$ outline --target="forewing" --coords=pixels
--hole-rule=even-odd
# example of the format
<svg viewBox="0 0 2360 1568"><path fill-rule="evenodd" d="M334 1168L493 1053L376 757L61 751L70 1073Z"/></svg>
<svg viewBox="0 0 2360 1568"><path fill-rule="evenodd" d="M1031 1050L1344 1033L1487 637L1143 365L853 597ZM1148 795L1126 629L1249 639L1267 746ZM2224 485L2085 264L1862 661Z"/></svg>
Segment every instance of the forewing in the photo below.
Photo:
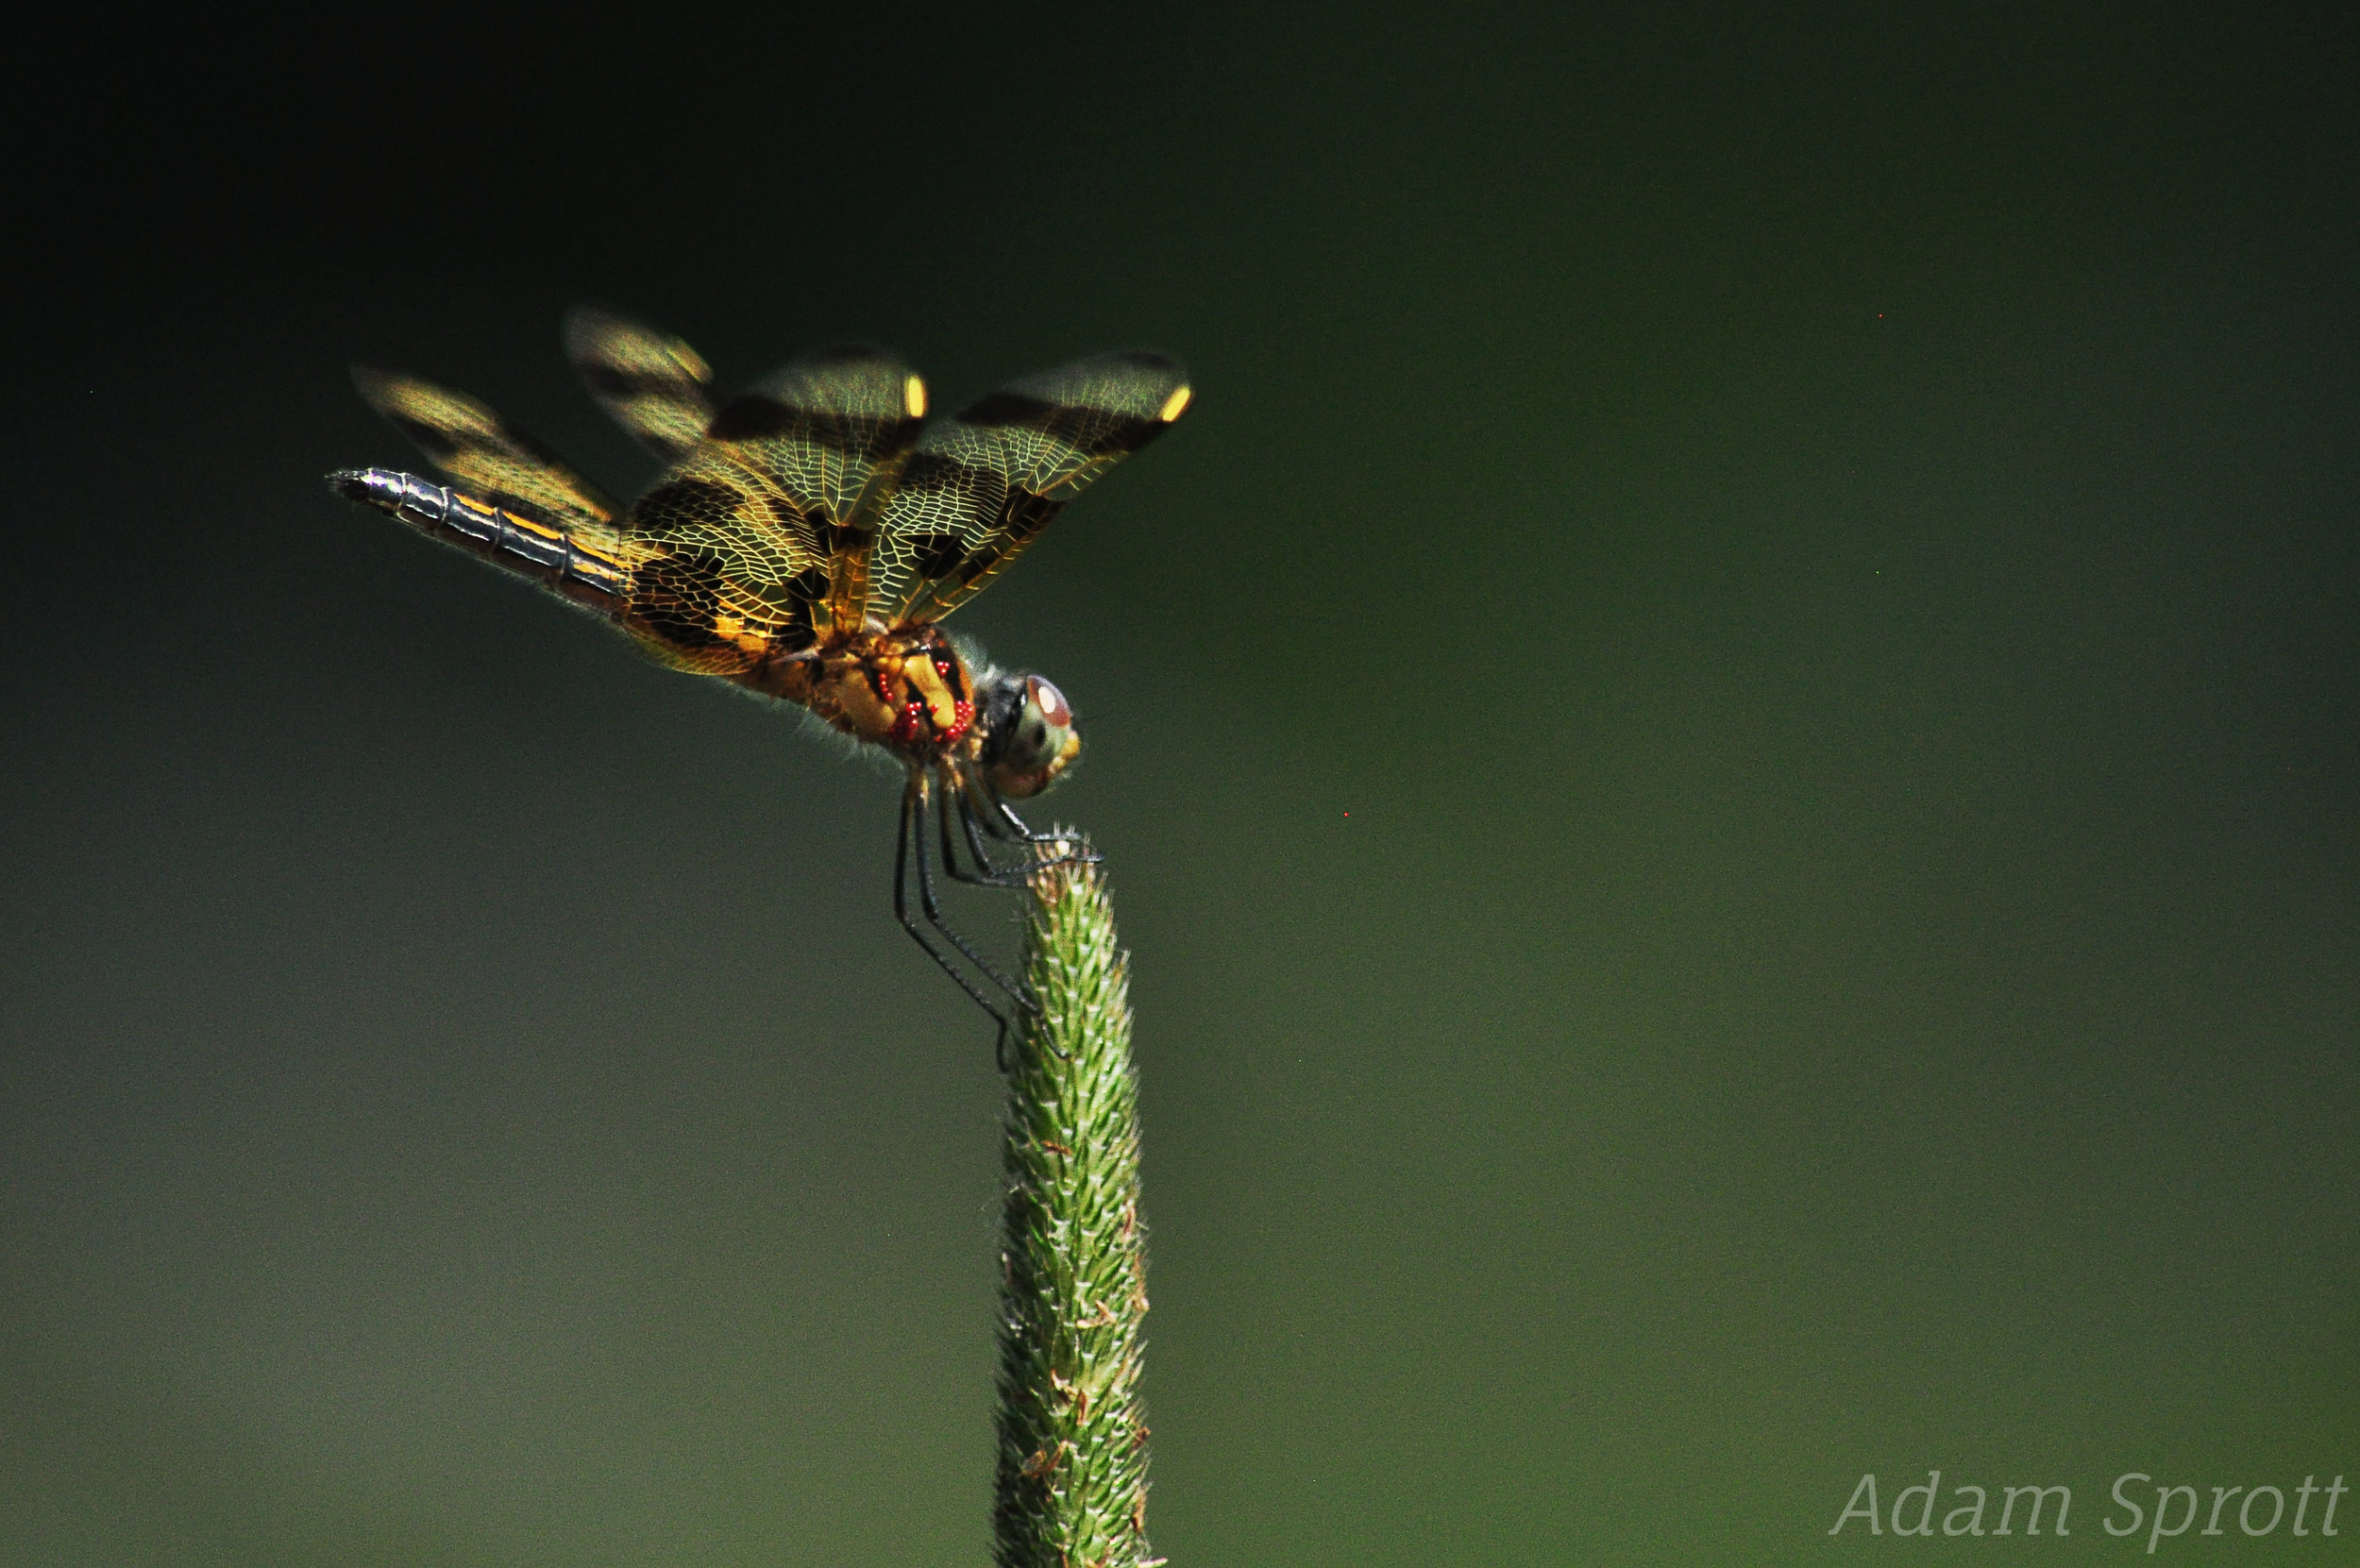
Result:
<svg viewBox="0 0 2360 1568"><path fill-rule="evenodd" d="M354 384L364 400L408 435L439 469L493 502L515 502L568 525L602 525L614 518L615 504L536 441L511 427L489 408L468 396L423 380L362 366L353 367Z"/></svg>
<svg viewBox="0 0 2360 1568"><path fill-rule="evenodd" d="M567 354L598 402L634 438L667 463L679 460L702 439L715 412L708 393L713 375L703 360L687 343L621 316L590 307L579 307L567 315L563 333Z"/></svg>
<svg viewBox="0 0 2360 1568"><path fill-rule="evenodd" d="M889 622L939 620L982 589L1036 538L1053 517L1091 483L1177 419L1190 399L1186 374L1159 354L1129 352L1098 356L1013 382L927 430L906 467L885 516L872 604Z"/></svg>
<svg viewBox="0 0 2360 1568"><path fill-rule="evenodd" d="M821 350L792 362L728 403L711 421L705 442L682 465L697 478L724 481L749 493L735 514L746 526L768 526L781 545L809 551L825 572L828 587L816 612L819 628L861 626L868 608L870 560L884 507L919 435L925 405L924 385L903 362L880 348L851 346Z"/></svg>

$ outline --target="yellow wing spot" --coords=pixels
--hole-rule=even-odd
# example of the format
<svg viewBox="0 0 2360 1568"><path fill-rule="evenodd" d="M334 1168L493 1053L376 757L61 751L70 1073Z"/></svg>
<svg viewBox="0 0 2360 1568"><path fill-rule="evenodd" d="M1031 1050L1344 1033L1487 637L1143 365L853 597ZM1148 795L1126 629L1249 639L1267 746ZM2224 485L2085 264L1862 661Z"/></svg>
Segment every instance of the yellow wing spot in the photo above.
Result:
<svg viewBox="0 0 2360 1568"><path fill-rule="evenodd" d="M1168 424L1178 419L1187 408L1192 396L1192 388L1184 384L1172 392L1164 402L1157 415L1160 421Z"/></svg>
<svg viewBox="0 0 2360 1568"><path fill-rule="evenodd" d="M770 632L767 627L750 622L744 615L718 610L714 616L713 625L716 638L730 643L745 652L757 655L766 652L771 645Z"/></svg>
<svg viewBox="0 0 2360 1568"><path fill-rule="evenodd" d="M921 379L916 375L911 375L905 380L904 395L907 416L913 418L922 417L926 412L927 400L926 389Z"/></svg>

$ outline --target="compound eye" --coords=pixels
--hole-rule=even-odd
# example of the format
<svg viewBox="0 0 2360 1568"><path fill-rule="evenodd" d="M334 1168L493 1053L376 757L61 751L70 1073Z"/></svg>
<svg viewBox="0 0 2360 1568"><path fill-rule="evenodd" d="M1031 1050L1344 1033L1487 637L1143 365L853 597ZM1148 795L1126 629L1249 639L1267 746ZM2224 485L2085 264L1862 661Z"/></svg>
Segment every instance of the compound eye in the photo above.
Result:
<svg viewBox="0 0 2360 1568"><path fill-rule="evenodd" d="M1071 710L1061 691L1053 683L1033 674L1021 677L1021 700L1004 715L986 745L986 783L998 793L1020 799L1040 794L1070 766L1081 745Z"/></svg>
<svg viewBox="0 0 2360 1568"><path fill-rule="evenodd" d="M1028 680L1028 699L1031 704L1037 707L1044 720L1054 729L1069 728L1072 720L1071 711L1062 694L1052 683L1038 676L1030 676Z"/></svg>

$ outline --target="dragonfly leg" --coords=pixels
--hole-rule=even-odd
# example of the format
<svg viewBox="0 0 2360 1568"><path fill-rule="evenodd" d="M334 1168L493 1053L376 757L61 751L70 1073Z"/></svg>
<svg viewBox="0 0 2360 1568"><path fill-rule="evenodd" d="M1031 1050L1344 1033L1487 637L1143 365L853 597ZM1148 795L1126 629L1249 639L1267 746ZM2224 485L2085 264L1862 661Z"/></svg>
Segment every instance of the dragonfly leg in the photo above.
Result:
<svg viewBox="0 0 2360 1568"><path fill-rule="evenodd" d="M1034 846L1055 845L1060 852L1038 861L1027 870L1074 862L1088 864L1102 863L1104 857L1093 850L1077 850L1068 835L1056 833L1038 833L1030 829L1003 798L986 788L991 809L987 815L980 812L963 798L961 803L972 825L979 818L984 831L1003 841L1023 843Z"/></svg>
<svg viewBox="0 0 2360 1568"><path fill-rule="evenodd" d="M936 947L911 912L907 896L912 845L916 843L922 905L936 924L935 898L925 863L925 801L919 775L913 775L905 790L901 810L894 880L894 912L902 927L980 1008L994 1019L1001 1033L995 1054L1004 1061L1004 1044L1009 1019L949 955Z"/></svg>
<svg viewBox="0 0 2360 1568"><path fill-rule="evenodd" d="M953 787L946 781L937 803L943 861L952 879L971 885L1005 888L1024 886L1031 869L1020 865L1003 867L994 862L975 819L973 809L965 793ZM961 823L969 853L977 869L970 871L961 867L955 854L952 824L954 813Z"/></svg>
<svg viewBox="0 0 2360 1568"><path fill-rule="evenodd" d="M927 775L914 771L904 790L898 831L894 885L894 914L905 931L996 1024L995 1062L1003 1073L1009 1070L1007 1040L1014 1020L932 939L910 909L909 885L913 859L918 879L919 907L927 920L964 957L1016 1003L1019 1012L1037 1014L1039 1005L1021 986L1004 977L944 919L934 883L928 847L930 793ZM951 843L947 809L940 818L944 857L953 875L964 881L977 881L961 873ZM1063 1061L1070 1055L1046 1040L1047 1049ZM978 858L996 874L1002 870L983 856L978 843ZM1022 885L1020 880L987 884L1002 886ZM970 818L968 831L975 831Z"/></svg>
<svg viewBox="0 0 2360 1568"><path fill-rule="evenodd" d="M991 861L969 810L966 797L948 775L936 781L942 792L936 808L943 862L953 878L973 885L1002 887L1024 887L1030 876L1028 868L1000 868ZM1004 979L942 919L934 893L924 841L927 788L919 785L911 835L917 851L922 902L929 919L956 948L1015 1000L1022 1011L1037 1014L1039 1007L1026 989ZM971 852L984 872L981 876L966 871L959 864L951 827L953 798L966 827ZM987 1006L1002 1026L995 1047L995 1058L1003 1072L1007 1070L1006 1040L1010 1020ZM1053 1043L1044 1041L1049 1051L1062 1060L1070 1060L1070 1054Z"/></svg>
<svg viewBox="0 0 2360 1568"><path fill-rule="evenodd" d="M910 814L908 839L915 853L921 906L928 921L984 975L1028 1011L1033 1004L1022 989L986 960L970 943L946 921L935 885L927 840L930 777L922 772L914 777L914 806Z"/></svg>

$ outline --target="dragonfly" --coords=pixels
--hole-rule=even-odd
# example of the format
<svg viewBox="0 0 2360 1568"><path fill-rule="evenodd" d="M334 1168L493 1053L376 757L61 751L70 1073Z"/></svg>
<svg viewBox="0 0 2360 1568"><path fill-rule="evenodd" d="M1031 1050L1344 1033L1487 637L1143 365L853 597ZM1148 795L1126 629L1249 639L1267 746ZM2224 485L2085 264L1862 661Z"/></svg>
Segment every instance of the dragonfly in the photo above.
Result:
<svg viewBox="0 0 2360 1568"><path fill-rule="evenodd" d="M889 754L904 767L892 892L896 920L999 1026L1003 1059L1011 1016L986 985L1023 1010L1031 999L944 918L934 861L955 882L1020 887L1036 868L1077 852L1057 835L1032 830L1010 802L1038 797L1071 768L1082 748L1078 721L1063 692L1039 673L997 669L944 632L940 623L1003 572L1082 491L1179 419L1193 396L1186 373L1168 357L1142 351L1108 353L1020 379L930 424L924 380L892 352L856 344L810 351L722 402L706 362L683 340L604 309L577 308L564 323L565 351L598 403L666 466L627 509L477 399L416 378L356 365L359 395L410 438L449 482L379 466L329 474L336 493L535 584L618 628L657 662L802 707L835 731ZM1003 866L992 844L1023 847Z"/></svg>

